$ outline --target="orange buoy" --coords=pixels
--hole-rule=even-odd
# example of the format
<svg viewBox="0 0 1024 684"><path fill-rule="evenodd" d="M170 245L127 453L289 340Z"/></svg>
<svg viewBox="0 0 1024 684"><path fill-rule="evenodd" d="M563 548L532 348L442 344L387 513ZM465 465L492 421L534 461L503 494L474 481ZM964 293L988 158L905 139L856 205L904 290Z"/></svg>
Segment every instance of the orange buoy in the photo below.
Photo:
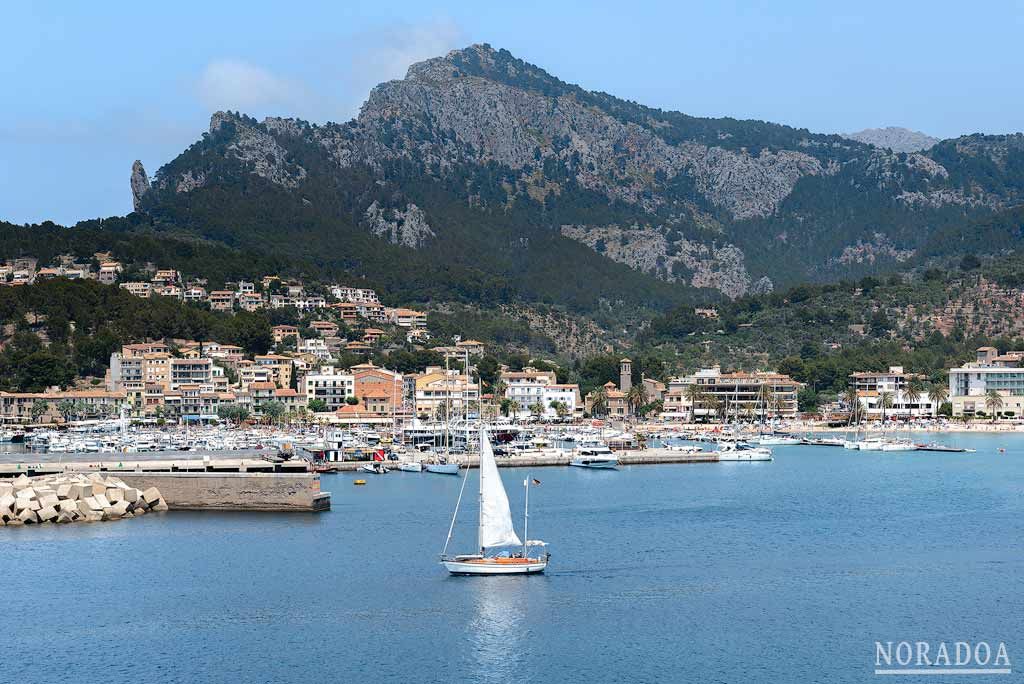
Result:
<svg viewBox="0 0 1024 684"><path fill-rule="evenodd" d="M354 485L364 485L366 484L366 480L360 479L358 479L353 482Z"/></svg>

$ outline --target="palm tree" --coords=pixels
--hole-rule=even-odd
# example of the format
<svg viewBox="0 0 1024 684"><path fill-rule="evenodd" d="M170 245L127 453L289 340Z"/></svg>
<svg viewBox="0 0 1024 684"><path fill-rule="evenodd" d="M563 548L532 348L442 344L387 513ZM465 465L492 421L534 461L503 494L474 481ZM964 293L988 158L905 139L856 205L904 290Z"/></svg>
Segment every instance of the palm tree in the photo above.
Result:
<svg viewBox="0 0 1024 684"><path fill-rule="evenodd" d="M762 417L766 417L773 398L773 389L768 383L763 383L758 387L757 400L757 404L760 409Z"/></svg>
<svg viewBox="0 0 1024 684"><path fill-rule="evenodd" d="M685 394L690 403L691 414L690 421L691 423L695 421L696 409L702 405L704 397L704 393L701 387L695 383L693 384L687 385Z"/></svg>
<svg viewBox="0 0 1024 684"><path fill-rule="evenodd" d="M928 399L932 402L936 409L936 414L941 406L946 400L948 396L948 389L943 385L935 383L928 388Z"/></svg>
<svg viewBox="0 0 1024 684"><path fill-rule="evenodd" d="M844 401L849 408L850 414L850 422L851 424L855 422L855 418L859 418L861 412L860 410L861 406L858 393L855 388L850 387L843 394Z"/></svg>
<svg viewBox="0 0 1024 684"><path fill-rule="evenodd" d="M640 408L648 403L647 391L643 384L638 384L630 387L626 397L632 413L636 413Z"/></svg>
<svg viewBox="0 0 1024 684"><path fill-rule="evenodd" d="M720 419L721 417L720 413L724 406L721 400L716 395L711 395L704 404L709 409Z"/></svg>
<svg viewBox="0 0 1024 684"><path fill-rule="evenodd" d="M522 407L520 403L515 400L511 400L508 405L508 411L512 416L515 422L518 418L518 413Z"/></svg>
<svg viewBox="0 0 1024 684"><path fill-rule="evenodd" d="M996 389L991 389L986 392L985 399L985 404L986 408L992 416L992 420L995 421L997 415L1004 405L1004 401Z"/></svg>
<svg viewBox="0 0 1024 684"><path fill-rule="evenodd" d="M494 404L497 406L501 404L505 398L505 394L507 389L507 383L503 380L499 379L494 384L491 389Z"/></svg>
<svg viewBox="0 0 1024 684"><path fill-rule="evenodd" d="M894 396L892 391L884 391L879 393L879 405L881 409L881 419L884 425L886 418L886 409L892 407Z"/></svg>
<svg viewBox="0 0 1024 684"><path fill-rule="evenodd" d="M923 393L923 388L918 381L913 381L904 389L903 394L904 403L909 413L909 405L919 404L921 398Z"/></svg>
<svg viewBox="0 0 1024 684"><path fill-rule="evenodd" d="M565 418L568 413L568 407L565 402L557 400L553 400L550 404L551 408L555 410L556 414L560 419Z"/></svg>
<svg viewBox="0 0 1024 684"><path fill-rule="evenodd" d="M608 407L608 397L606 389L602 386L595 389L591 394L591 415L603 415L607 413Z"/></svg>

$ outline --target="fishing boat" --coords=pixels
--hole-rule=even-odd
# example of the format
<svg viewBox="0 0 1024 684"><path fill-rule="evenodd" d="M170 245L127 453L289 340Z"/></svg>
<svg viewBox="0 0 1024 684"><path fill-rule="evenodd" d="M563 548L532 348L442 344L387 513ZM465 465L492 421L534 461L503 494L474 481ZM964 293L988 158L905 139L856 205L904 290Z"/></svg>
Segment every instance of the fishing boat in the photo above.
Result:
<svg viewBox="0 0 1024 684"><path fill-rule="evenodd" d="M533 574L543 572L551 555L546 552L530 556L531 549L547 547L544 541L527 539L529 515L528 511L530 478L524 479L525 502L524 525L524 541L520 540L513 526L507 494L501 479L486 429L481 427L479 437L480 454L479 481L479 516L477 541L478 553L451 556L447 555L469 471L463 481L440 561L452 575L494 575ZM506 549L518 549L513 552Z"/></svg>

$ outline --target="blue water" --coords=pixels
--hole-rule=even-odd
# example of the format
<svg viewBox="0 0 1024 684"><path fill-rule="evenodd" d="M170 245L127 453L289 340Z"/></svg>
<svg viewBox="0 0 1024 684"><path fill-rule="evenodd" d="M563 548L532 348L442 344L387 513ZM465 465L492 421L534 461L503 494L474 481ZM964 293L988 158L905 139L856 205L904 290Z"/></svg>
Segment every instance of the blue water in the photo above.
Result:
<svg viewBox="0 0 1024 684"><path fill-rule="evenodd" d="M821 447L777 447L775 463L638 466L613 472L560 468L533 469L542 485L531 490L531 537L551 541L552 563L543 577L450 578L436 562L460 481L453 477L403 473L368 477L367 487L352 487L353 475L324 476L323 487L333 492L333 511L318 515L174 513L115 523L1 529L0 566L7 624L0 646L0 679L12 682L52 682L66 676L107 681L192 682L508 682L516 677L542 682L873 682L875 640L1005 641L1015 673L985 681L1020 681L1024 654L1024 437L946 436L943 441L979 448L977 454L861 453ZM518 517L525 471L502 470ZM475 533L471 514L458 527L456 550L471 551ZM964 681L932 675L927 682Z"/></svg>

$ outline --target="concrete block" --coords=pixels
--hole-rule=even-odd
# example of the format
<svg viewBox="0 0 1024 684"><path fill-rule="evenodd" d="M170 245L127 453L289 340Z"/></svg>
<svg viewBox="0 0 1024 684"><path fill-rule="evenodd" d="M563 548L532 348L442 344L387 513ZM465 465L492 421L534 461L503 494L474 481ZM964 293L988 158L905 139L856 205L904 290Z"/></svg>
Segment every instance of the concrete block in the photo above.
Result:
<svg viewBox="0 0 1024 684"><path fill-rule="evenodd" d="M16 496L18 498L35 498L35 490L30 486L18 490Z"/></svg>
<svg viewBox="0 0 1024 684"><path fill-rule="evenodd" d="M57 496L61 499L65 499L74 498L70 496L73 485L69 483L62 483L57 486L56 491Z"/></svg>
<svg viewBox="0 0 1024 684"><path fill-rule="evenodd" d="M107 498L111 503L123 500L123 489L116 487L108 487L105 494Z"/></svg>
<svg viewBox="0 0 1024 684"><path fill-rule="evenodd" d="M146 508L142 506L137 506L132 509L133 516L141 516L146 514Z"/></svg>
<svg viewBox="0 0 1024 684"><path fill-rule="evenodd" d="M134 504L139 501L140 494L138 489L128 487L123 492L123 500L127 501Z"/></svg>
<svg viewBox="0 0 1024 684"><path fill-rule="evenodd" d="M37 514L40 520L46 522L54 521L58 516L58 512L53 506L45 506Z"/></svg>
<svg viewBox="0 0 1024 684"><path fill-rule="evenodd" d="M0 496L9 495L13 495L14 490L13 485L7 482L2 482L4 483L0 483Z"/></svg>
<svg viewBox="0 0 1024 684"><path fill-rule="evenodd" d="M106 484L101 481L99 482L93 481L91 484L91 491L92 495L105 495L107 489Z"/></svg>
<svg viewBox="0 0 1024 684"><path fill-rule="evenodd" d="M0 495L0 515L8 511L12 511L17 500L15 496L8 492L8 493Z"/></svg>
<svg viewBox="0 0 1024 684"><path fill-rule="evenodd" d="M57 508L62 512L77 513L78 509L77 501L64 499L64 500L59 501Z"/></svg>
<svg viewBox="0 0 1024 684"><path fill-rule="evenodd" d="M38 500L34 499L28 500L28 509L35 511L39 511L42 507Z"/></svg>
<svg viewBox="0 0 1024 684"><path fill-rule="evenodd" d="M169 510L167 505L162 499L152 506L151 506L150 510L155 511L163 512Z"/></svg>
<svg viewBox="0 0 1024 684"><path fill-rule="evenodd" d="M19 490L31 486L31 481L26 475L22 474L15 478L11 484L15 490Z"/></svg>
<svg viewBox="0 0 1024 684"><path fill-rule="evenodd" d="M59 499L56 493L49 493L47 494L43 494L38 497L38 499L42 507L51 507L56 508L59 501Z"/></svg>
<svg viewBox="0 0 1024 684"><path fill-rule="evenodd" d="M109 506L104 508L102 512L102 516L104 520L112 520L119 519L122 515L113 507Z"/></svg>
<svg viewBox="0 0 1024 684"><path fill-rule="evenodd" d="M62 510L58 515L56 522L62 524L73 522L75 518L74 514L66 510Z"/></svg>
<svg viewBox="0 0 1024 684"><path fill-rule="evenodd" d="M110 506L110 502L109 502L104 494L97 494L93 496L98 508L102 509Z"/></svg>
<svg viewBox="0 0 1024 684"><path fill-rule="evenodd" d="M84 519L87 522L98 522L103 520L103 515L102 511L95 511L91 510L85 514Z"/></svg>
<svg viewBox="0 0 1024 684"><path fill-rule="evenodd" d="M17 517L8 520L6 524L9 526L18 526L24 524L22 520Z"/></svg>
<svg viewBox="0 0 1024 684"><path fill-rule="evenodd" d="M31 524L36 523L38 519L35 512L31 510L26 508L21 511L18 515L18 519L20 519L23 523L27 524Z"/></svg>
<svg viewBox="0 0 1024 684"><path fill-rule="evenodd" d="M80 511L86 513L103 510L93 495L79 500L78 506Z"/></svg>
<svg viewBox="0 0 1024 684"><path fill-rule="evenodd" d="M77 483L72 486L69 498L79 500L93 495L91 483Z"/></svg>
<svg viewBox="0 0 1024 684"><path fill-rule="evenodd" d="M160 493L156 487L151 487L145 490L142 494L142 498L147 504L151 505L155 503L161 499Z"/></svg>

